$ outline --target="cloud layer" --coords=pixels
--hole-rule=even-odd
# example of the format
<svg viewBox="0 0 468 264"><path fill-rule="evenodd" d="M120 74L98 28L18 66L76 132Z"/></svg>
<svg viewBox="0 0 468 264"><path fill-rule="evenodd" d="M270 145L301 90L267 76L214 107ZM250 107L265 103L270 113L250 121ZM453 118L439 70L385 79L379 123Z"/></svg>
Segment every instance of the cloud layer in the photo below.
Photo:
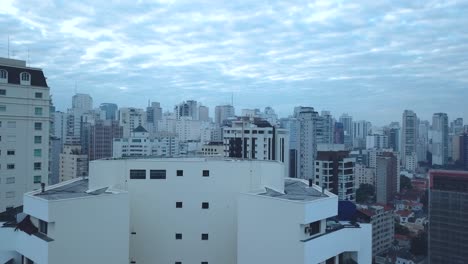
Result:
<svg viewBox="0 0 468 264"><path fill-rule="evenodd" d="M468 1L360 1L354 4L347 1L265 1L177 1L173 0L147 1L80 1L21 1L3 0L0 9L0 23L5 30L0 31L0 56L6 56L7 39L10 35L11 56L22 59L29 57L30 65L43 68L51 86L55 105L60 109L68 108L76 85L79 92L91 94L97 103L115 102L122 106L145 106L148 100L161 102L164 108L169 109L182 100L195 99L211 107L230 101L232 92L237 110L243 108L272 106L283 116L288 116L295 105L310 105L319 110L331 110L335 116L347 111L358 119L366 119L378 124L401 119L402 109L413 109L424 118L428 118L435 112L446 112L453 118L460 116L468 119L468 110L465 103L468 96Z"/></svg>

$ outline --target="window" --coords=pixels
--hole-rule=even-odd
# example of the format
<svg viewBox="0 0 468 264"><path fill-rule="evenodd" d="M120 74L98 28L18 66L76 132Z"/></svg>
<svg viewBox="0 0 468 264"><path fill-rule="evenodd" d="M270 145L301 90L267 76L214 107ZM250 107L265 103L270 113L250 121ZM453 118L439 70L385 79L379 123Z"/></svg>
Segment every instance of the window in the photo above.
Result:
<svg viewBox="0 0 468 264"><path fill-rule="evenodd" d="M146 170L130 170L130 179L146 179Z"/></svg>
<svg viewBox="0 0 468 264"><path fill-rule="evenodd" d="M203 170L202 175L204 177L209 177L209 170Z"/></svg>
<svg viewBox="0 0 468 264"><path fill-rule="evenodd" d="M31 77L29 73L25 72L23 72L22 74L21 72L20 78L21 76L20 80L20 84L23 85L30 85Z"/></svg>
<svg viewBox="0 0 468 264"><path fill-rule="evenodd" d="M176 233L175 236L176 241L177 240L181 240L182 238L182 234L180 233Z"/></svg>
<svg viewBox="0 0 468 264"><path fill-rule="evenodd" d="M12 156L10 155L15 155L15 150L7 150L7 155Z"/></svg>
<svg viewBox="0 0 468 264"><path fill-rule="evenodd" d="M183 170L177 170L176 175L179 176L183 176Z"/></svg>
<svg viewBox="0 0 468 264"><path fill-rule="evenodd" d="M1 71L0 69L0 81L6 82L8 76L8 72L7 71L2 69Z"/></svg>
<svg viewBox="0 0 468 264"><path fill-rule="evenodd" d="M38 122L35 122L34 125L36 131L38 131L42 130L42 123Z"/></svg>
<svg viewBox="0 0 468 264"><path fill-rule="evenodd" d="M183 202L176 202L176 208L182 208L183 206Z"/></svg>
<svg viewBox="0 0 468 264"><path fill-rule="evenodd" d="M209 209L209 203L207 202L203 202L202 205L202 209Z"/></svg>
<svg viewBox="0 0 468 264"><path fill-rule="evenodd" d="M35 110L35 115L40 116L42 116L43 112L43 109L40 107L36 107Z"/></svg>
<svg viewBox="0 0 468 264"><path fill-rule="evenodd" d="M35 98L39 99L42 98L43 98L43 94L40 92L36 92L35 94Z"/></svg>
<svg viewBox="0 0 468 264"><path fill-rule="evenodd" d="M34 157L41 157L42 155L42 150L40 149L34 149Z"/></svg>
<svg viewBox="0 0 468 264"><path fill-rule="evenodd" d="M48 227L48 223L40 219L39 220L39 232L44 234L47 235Z"/></svg>
<svg viewBox="0 0 468 264"><path fill-rule="evenodd" d="M310 236L320 233L320 220L315 222L309 224L309 225L310 226L306 227L306 231L308 232Z"/></svg>
<svg viewBox="0 0 468 264"><path fill-rule="evenodd" d="M6 106L4 105L0 105L0 112L5 112L6 110Z"/></svg>
<svg viewBox="0 0 468 264"><path fill-rule="evenodd" d="M37 183L41 183L42 179L41 181L41 175L37 175L33 177L34 180L32 181L36 184Z"/></svg>
<svg viewBox="0 0 468 264"><path fill-rule="evenodd" d="M150 170L150 179L166 179L166 170Z"/></svg>
<svg viewBox="0 0 468 264"><path fill-rule="evenodd" d="M6 184L11 184L15 183L15 177L7 177L6 180Z"/></svg>
<svg viewBox="0 0 468 264"><path fill-rule="evenodd" d="M200 263L202 264L208 264L208 262L207 261L203 261L203 262Z"/></svg>
<svg viewBox="0 0 468 264"><path fill-rule="evenodd" d="M0 89L0 94L1 96L5 96L6 94L6 90L4 89Z"/></svg>
<svg viewBox="0 0 468 264"><path fill-rule="evenodd" d="M34 143L37 144L41 144L42 142L42 136L34 136Z"/></svg>
<svg viewBox="0 0 468 264"><path fill-rule="evenodd" d="M175 264L182 264L182 262L180 261L176 261Z"/></svg>
<svg viewBox="0 0 468 264"><path fill-rule="evenodd" d="M7 169L11 169L9 170L14 169L15 169L15 164L7 164Z"/></svg>
<svg viewBox="0 0 468 264"><path fill-rule="evenodd" d="M7 123L7 127L10 128L16 128L16 121L8 121Z"/></svg>
<svg viewBox="0 0 468 264"><path fill-rule="evenodd" d="M201 236L201 239L204 240L208 240L208 234L207 233L203 233Z"/></svg>
<svg viewBox="0 0 468 264"><path fill-rule="evenodd" d="M8 191L10 192L6 192L6 198L14 198L15 196L15 192L13 191Z"/></svg>
<svg viewBox="0 0 468 264"><path fill-rule="evenodd" d="M42 168L41 163L41 162L34 162L34 170L41 170L41 166Z"/></svg>

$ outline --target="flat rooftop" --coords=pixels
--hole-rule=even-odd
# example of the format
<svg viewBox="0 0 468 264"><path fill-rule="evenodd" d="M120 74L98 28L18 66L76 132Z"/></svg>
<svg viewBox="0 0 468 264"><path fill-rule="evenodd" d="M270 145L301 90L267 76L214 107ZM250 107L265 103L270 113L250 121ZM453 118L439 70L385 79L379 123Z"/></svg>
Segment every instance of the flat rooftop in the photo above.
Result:
<svg viewBox="0 0 468 264"><path fill-rule="evenodd" d="M303 182L304 181L289 179L285 179L285 183L284 194L268 188L266 188L266 192L258 194L259 195L267 196L284 199L288 200L303 201L310 201L317 200L323 198L330 197L325 193L323 193L313 187L309 187L308 184Z"/></svg>
<svg viewBox="0 0 468 264"><path fill-rule="evenodd" d="M57 200L74 198L89 197L99 195L111 194L110 192L106 192L108 188L107 187L92 191L88 191L89 189L88 183L88 179L79 179L81 180L72 181L62 185L56 186L58 187L51 186L51 188L43 192L40 191L33 194L35 196L48 200Z"/></svg>

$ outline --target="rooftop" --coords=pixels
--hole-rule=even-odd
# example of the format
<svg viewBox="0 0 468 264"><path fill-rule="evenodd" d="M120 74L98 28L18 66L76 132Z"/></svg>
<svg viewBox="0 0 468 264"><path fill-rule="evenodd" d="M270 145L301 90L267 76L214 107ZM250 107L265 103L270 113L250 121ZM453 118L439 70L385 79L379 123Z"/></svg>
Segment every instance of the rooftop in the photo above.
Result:
<svg viewBox="0 0 468 264"><path fill-rule="evenodd" d="M316 200L322 198L329 197L327 193L323 193L319 191L313 187L309 187L305 182L297 180L289 179L285 179L285 184L284 193L279 192L268 188L266 188L266 192L258 194L260 195L267 196L284 199L288 200L303 201L311 201Z"/></svg>
<svg viewBox="0 0 468 264"><path fill-rule="evenodd" d="M89 191L88 184L88 179L80 179L76 180L69 181L64 184L60 184L52 186L47 190L43 192L39 191L32 194L33 196L37 196L44 199L49 200L57 200L75 198L87 197L106 194L111 194L111 192L106 192L109 188L102 188L97 190Z"/></svg>

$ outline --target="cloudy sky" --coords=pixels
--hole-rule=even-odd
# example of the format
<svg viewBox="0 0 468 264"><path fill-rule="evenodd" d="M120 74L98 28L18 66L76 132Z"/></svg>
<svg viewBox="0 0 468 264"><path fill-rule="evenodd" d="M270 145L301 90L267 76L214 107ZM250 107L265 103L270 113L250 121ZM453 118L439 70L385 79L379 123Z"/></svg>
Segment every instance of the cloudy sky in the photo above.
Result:
<svg viewBox="0 0 468 264"><path fill-rule="evenodd" d="M155 1L54 1L0 0L0 56L7 56L7 41L10 36L10 57L21 59L29 59L30 66L43 68L52 91L54 102L58 109L63 110L70 106L76 83L78 92L91 94L96 104L113 101L121 106L146 106L148 100L159 101L165 109L172 109L175 103L193 98L212 108L216 105L230 102L232 93L236 109L271 106L282 116L288 116L296 105L313 106L317 110L329 110L337 116L346 111L357 119L367 119L376 124L384 124L392 120L400 120L403 109L412 109L427 120L435 112L448 112L450 119L461 116L468 120L468 1L395 0L387 1L268 1L264 0L226 1L165 0Z"/></svg>

